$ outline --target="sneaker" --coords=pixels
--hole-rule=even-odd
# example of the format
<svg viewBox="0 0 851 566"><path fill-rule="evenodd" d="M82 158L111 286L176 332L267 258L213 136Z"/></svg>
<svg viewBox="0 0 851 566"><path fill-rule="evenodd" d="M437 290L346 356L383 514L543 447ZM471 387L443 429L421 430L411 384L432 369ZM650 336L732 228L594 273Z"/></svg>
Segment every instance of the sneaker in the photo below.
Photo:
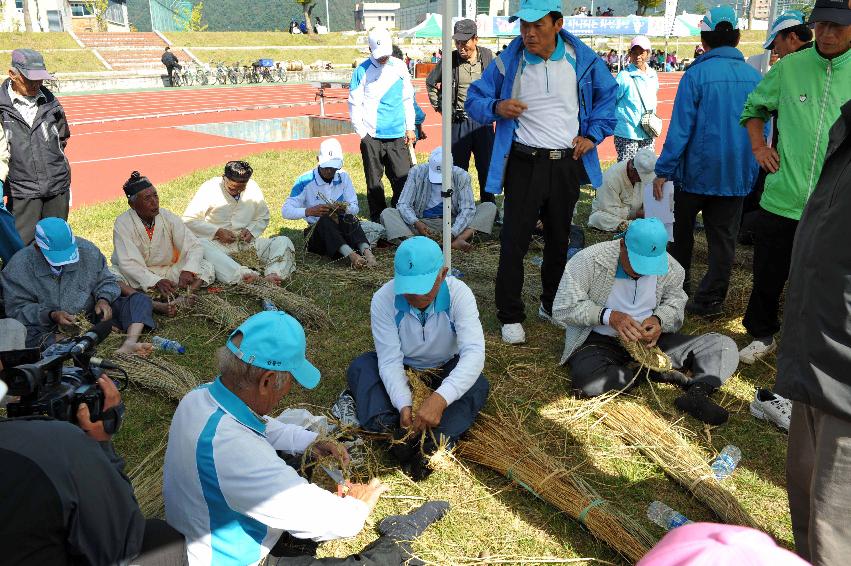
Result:
<svg viewBox="0 0 851 566"><path fill-rule="evenodd" d="M344 390L340 395L333 405L331 409L332 416L338 420L342 426L353 427L359 427L360 425L356 415L356 404L354 399L349 390Z"/></svg>
<svg viewBox="0 0 851 566"><path fill-rule="evenodd" d="M503 324L501 332L503 342L510 344L520 344L525 343L526 339L525 332L521 323L513 323L509 324Z"/></svg>
<svg viewBox="0 0 851 566"><path fill-rule="evenodd" d="M776 350L777 344L773 337L771 337L769 342L767 343L762 340L754 340L746 347L739 351L739 358L741 363L750 365L772 353Z"/></svg>
<svg viewBox="0 0 851 566"><path fill-rule="evenodd" d="M699 302L692 299L687 302L685 309L687 313L707 318L712 318L723 314L723 301L715 301L707 303Z"/></svg>
<svg viewBox="0 0 851 566"><path fill-rule="evenodd" d="M753 401L750 404L750 411L753 416L759 419L767 421L788 432L792 407L791 401L776 394L766 389L756 388Z"/></svg>
<svg viewBox="0 0 851 566"><path fill-rule="evenodd" d="M563 329L567 327L565 324L553 318L551 312L548 312L541 303L538 310L538 317L543 320L555 326Z"/></svg>

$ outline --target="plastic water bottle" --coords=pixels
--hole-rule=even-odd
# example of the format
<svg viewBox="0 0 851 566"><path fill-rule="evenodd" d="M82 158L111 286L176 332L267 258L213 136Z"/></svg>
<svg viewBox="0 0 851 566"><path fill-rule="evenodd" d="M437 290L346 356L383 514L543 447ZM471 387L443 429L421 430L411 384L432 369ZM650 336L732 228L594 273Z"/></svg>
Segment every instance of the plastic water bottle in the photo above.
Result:
<svg viewBox="0 0 851 566"><path fill-rule="evenodd" d="M688 518L659 501L654 501L648 506L647 513L648 519L666 530L670 530L683 525L693 523Z"/></svg>
<svg viewBox="0 0 851 566"><path fill-rule="evenodd" d="M742 455L741 450L737 447L733 445L726 445L710 465L716 479L720 481L728 477L732 474L740 460Z"/></svg>
<svg viewBox="0 0 851 566"><path fill-rule="evenodd" d="M542 266L543 262L543 257L541 256L535 256L530 259L530 263L531 263L536 266Z"/></svg>
<svg viewBox="0 0 851 566"><path fill-rule="evenodd" d="M158 336L153 336L152 341L154 347L160 350L181 354L185 354L185 349L179 342Z"/></svg>
<svg viewBox="0 0 851 566"><path fill-rule="evenodd" d="M274 303L270 299L266 298L265 297L262 301L262 307L264 311L275 311L279 310Z"/></svg>
<svg viewBox="0 0 851 566"><path fill-rule="evenodd" d="M460 279L464 277L464 273L459 269L454 267L450 269L449 275L451 276Z"/></svg>

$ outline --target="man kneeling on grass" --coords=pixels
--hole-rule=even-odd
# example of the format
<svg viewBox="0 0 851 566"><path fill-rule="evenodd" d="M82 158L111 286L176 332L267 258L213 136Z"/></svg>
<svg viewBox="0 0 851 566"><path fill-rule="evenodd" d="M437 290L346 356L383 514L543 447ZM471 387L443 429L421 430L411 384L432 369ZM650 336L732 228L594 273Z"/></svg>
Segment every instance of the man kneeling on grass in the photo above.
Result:
<svg viewBox="0 0 851 566"><path fill-rule="evenodd" d="M706 423L716 425L725 423L729 413L708 397L736 371L739 353L732 338L715 333L691 336L678 332L682 325L687 297L682 288L684 270L666 251L668 236L665 226L656 218L634 220L625 233L614 240L593 245L579 252L568 262L554 301L553 319L566 325L565 345L561 363L568 363L573 389L577 394L589 397L632 386L637 370L622 343L639 341L648 347L657 346L669 356L675 369L662 374L650 372L650 379L676 384L687 390L675 402L677 407ZM691 369L691 379L676 369Z"/></svg>
<svg viewBox="0 0 851 566"><path fill-rule="evenodd" d="M138 342L141 331L157 327L152 316L152 298L127 287L121 288L107 265L105 257L95 245L84 239L75 237L66 221L59 218L44 218L35 225L35 242L16 253L2 271L2 287L6 314L27 326L27 347L46 347L65 336L58 335L62 328L76 325L75 315L82 314L92 321L112 320L114 327L128 335L118 352L146 355L152 350L151 344Z"/></svg>
<svg viewBox="0 0 851 566"><path fill-rule="evenodd" d="M348 387L355 401L357 419L365 430L380 432L393 431L395 438L409 437L409 443L395 443L391 451L402 463L404 469L417 480L428 475L418 442L421 435L407 433L427 431L424 452L433 451L442 440L452 445L469 428L485 403L490 385L482 374L485 358L485 342L474 295L468 286L454 277L448 277L441 249L436 242L424 237L415 237L402 242L395 255L395 277L374 294L371 305L371 327L376 351L364 354L354 360L347 371ZM406 376L406 368L420 371L421 377L434 391L413 414L412 391Z"/></svg>
<svg viewBox="0 0 851 566"><path fill-rule="evenodd" d="M403 564L411 557L409 544L448 510L447 502L431 501L407 515L386 517L377 527L382 536L357 555L342 559L313 557L315 542L357 536L387 486L375 478L367 484L346 484L344 496L333 494L299 476L277 453L302 454L309 451L315 456L345 463L350 457L342 445L318 440L315 432L265 416L290 392L294 381L311 390L320 381L320 373L305 357L306 342L303 328L294 318L280 311L266 312L252 316L233 332L218 353L220 377L192 391L181 400L170 427L164 469L163 495L167 522L186 537L189 565L258 564L269 554L276 558L265 561L268 565L349 564Z"/></svg>
<svg viewBox="0 0 851 566"><path fill-rule="evenodd" d="M132 288L145 291L155 289L166 298L177 295L180 289L184 288L191 292L214 281L214 267L203 258L204 250L199 241L174 213L160 208L157 190L147 178L135 170L123 187L130 209L116 219L113 232L114 251L112 257L113 271ZM187 300L183 296L174 303Z"/></svg>
<svg viewBox="0 0 851 566"><path fill-rule="evenodd" d="M262 275L271 282L278 284L295 270L295 248L287 236L260 237L269 225L270 214L261 189L252 178L253 169L246 161L230 161L225 166L223 175L209 180L201 186L183 213L183 220L188 228L199 240L204 250L204 258L213 265L217 281L227 284L234 284L242 280L256 280L260 275L256 271L239 263L230 255L244 248L255 250L259 260L266 264Z"/></svg>
<svg viewBox="0 0 851 566"><path fill-rule="evenodd" d="M282 208L282 217L293 220L304 219L310 224L306 232L308 236L307 247L308 251L333 258L347 257L354 268L375 267L376 261L367 238L356 216L359 210L357 198L350 176L343 170L343 149L337 139L329 138L322 142L317 159L318 167L298 177Z"/></svg>
<svg viewBox="0 0 851 566"><path fill-rule="evenodd" d="M418 235L429 237L439 237L443 230L443 183L442 171L443 147L437 147L430 155L428 163L415 166L410 171L396 207L385 209L381 214L381 221L387 231L387 239L391 241ZM452 248L466 251L472 248L470 241L477 231L488 234L492 231L497 212L496 204L489 202L485 202L475 205L469 174L458 166L452 166L452 179L451 211L452 219Z"/></svg>

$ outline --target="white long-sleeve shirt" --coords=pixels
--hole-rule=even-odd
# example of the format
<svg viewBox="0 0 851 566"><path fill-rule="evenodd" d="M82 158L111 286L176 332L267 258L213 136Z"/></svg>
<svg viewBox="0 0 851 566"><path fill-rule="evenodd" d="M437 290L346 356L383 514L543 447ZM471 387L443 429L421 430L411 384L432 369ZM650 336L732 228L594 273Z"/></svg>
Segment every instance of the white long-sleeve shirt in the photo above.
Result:
<svg viewBox="0 0 851 566"><path fill-rule="evenodd" d="M320 541L355 536L363 527L370 510L365 503L353 497L341 498L303 479L276 454L276 450L297 454L304 452L318 435L301 427L258 416L218 379L187 394L179 404L171 424L165 460L163 493L167 522L186 537L190 566L259 564L285 530L298 538Z"/></svg>
<svg viewBox="0 0 851 566"><path fill-rule="evenodd" d="M367 135L379 139L392 139L404 137L406 130L414 130L415 116L413 103L414 91L409 72L401 60L391 56L383 66L370 57L354 70L350 86L350 92L348 100L351 123L361 139Z"/></svg>
<svg viewBox="0 0 851 566"><path fill-rule="evenodd" d="M387 282L374 294L371 304L371 327L378 360L379 374L393 406L398 410L412 405L412 394L406 378L404 365L419 369L439 368L458 354L459 362L436 390L449 405L466 393L482 373L485 360L485 341L475 298L468 285L453 277L447 277L434 302L424 312L425 321L421 322L418 309L412 308L402 295L395 295L394 281Z"/></svg>
<svg viewBox="0 0 851 566"><path fill-rule="evenodd" d="M350 176L344 171L338 171L330 183L325 182L319 174L317 168L303 174L296 180L289 196L285 201L282 207L282 217L293 220L306 219L309 224L315 223L319 217L306 216L306 209L318 205L329 204L319 195L321 194L330 202L341 201L348 203L347 213L357 216L359 209L357 197Z"/></svg>
<svg viewBox="0 0 851 566"><path fill-rule="evenodd" d="M236 232L246 229L256 238L260 237L270 222L270 213L259 185L252 179L247 182L246 189L239 196L238 200L227 191L223 177L215 177L202 184L184 211L182 219L189 229L199 238L211 240L220 228Z"/></svg>
<svg viewBox="0 0 851 566"><path fill-rule="evenodd" d="M611 166L604 174L602 186L596 190L592 205L592 211L588 221L588 226L607 231L615 231L623 221L635 219L638 212L643 206L643 195L640 183L633 184L630 180L627 173L627 161L622 161Z"/></svg>

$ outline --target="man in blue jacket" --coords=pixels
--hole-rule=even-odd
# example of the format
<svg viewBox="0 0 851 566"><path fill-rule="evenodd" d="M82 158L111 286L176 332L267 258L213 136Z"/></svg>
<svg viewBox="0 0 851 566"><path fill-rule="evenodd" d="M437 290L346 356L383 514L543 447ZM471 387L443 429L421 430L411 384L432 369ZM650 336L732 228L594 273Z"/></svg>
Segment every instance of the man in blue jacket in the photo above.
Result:
<svg viewBox="0 0 851 566"><path fill-rule="evenodd" d="M701 21L701 42L706 52L696 59L683 76L678 87L668 134L655 169L654 192L661 198L662 185L670 179L676 182L674 240L669 246L669 252L686 270L684 288L691 298L685 309L689 313L704 316L719 316L728 290L744 197L751 191L758 173L758 166L751 152L747 131L739 125L738 118L750 93L762 79L760 73L746 63L742 53L736 48L741 38L736 13L729 5L715 6ZM708 243L708 269L695 293L691 293L690 274L696 217L701 210Z"/></svg>
<svg viewBox="0 0 851 566"><path fill-rule="evenodd" d="M523 263L537 220L543 220L545 245L541 270L542 288L539 316L551 322L552 303L566 264L573 210L578 199L580 184L602 185L602 177L596 146L612 133L615 125L615 81L599 57L577 38L562 29L561 1L555 0L521 0L519 11L510 20L521 19L521 36L515 39L469 88L465 107L468 114L479 123L496 122L496 134L486 187L487 192L497 194L505 189L504 212L499 266L496 279L495 298L504 342L512 344L525 343L525 310L521 295L524 278Z"/></svg>

